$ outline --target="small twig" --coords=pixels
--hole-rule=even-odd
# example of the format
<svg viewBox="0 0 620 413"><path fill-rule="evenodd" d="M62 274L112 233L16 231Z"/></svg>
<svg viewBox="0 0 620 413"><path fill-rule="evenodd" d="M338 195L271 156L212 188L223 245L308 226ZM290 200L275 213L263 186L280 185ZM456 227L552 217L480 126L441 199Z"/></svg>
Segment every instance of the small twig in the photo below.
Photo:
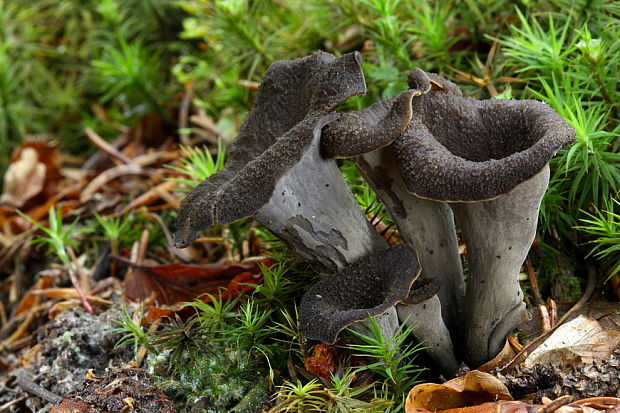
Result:
<svg viewBox="0 0 620 413"><path fill-rule="evenodd" d="M141 235L139 247L137 256L135 262L138 264L142 264L146 255L146 251L148 246L149 232L146 228L142 233Z"/></svg>
<svg viewBox="0 0 620 413"><path fill-rule="evenodd" d="M9 292L9 303L16 303L23 295L25 277L23 275L23 271L24 267L19 254L15 254L13 257L14 263L14 270L13 275L11 281Z"/></svg>
<svg viewBox="0 0 620 413"><path fill-rule="evenodd" d="M551 327L554 327L557 323L557 305L555 301L550 297L547 300L547 305L549 309L549 318Z"/></svg>
<svg viewBox="0 0 620 413"><path fill-rule="evenodd" d="M155 186L155 192L163 199L175 209L179 209L180 205L180 201L169 192L161 186L157 186L156 188Z"/></svg>
<svg viewBox="0 0 620 413"><path fill-rule="evenodd" d="M222 237L200 237L195 240L195 243L208 243L223 244L226 240Z"/></svg>
<svg viewBox="0 0 620 413"><path fill-rule="evenodd" d="M110 254L110 259L112 259L123 262L128 262L132 264L137 262L140 246L140 241L135 241L132 245L130 256L129 260L123 257L117 256L114 254ZM133 270L133 266L130 265L127 270L125 275L125 279L131 277Z"/></svg>
<svg viewBox="0 0 620 413"><path fill-rule="evenodd" d="M4 303L3 301L0 301L0 328L7 324L8 323L8 319Z"/></svg>
<svg viewBox="0 0 620 413"><path fill-rule="evenodd" d="M6 348L23 336L25 335L33 321L37 312L39 308L35 305L28 310L23 321L11 336L10 335L7 339L0 343L0 350Z"/></svg>
<svg viewBox="0 0 620 413"><path fill-rule="evenodd" d="M179 135L182 144L187 146L191 144L187 130L188 126L189 112L194 93L194 86L193 82L189 82L186 86L184 95L180 106L179 111L178 121L180 130Z"/></svg>
<svg viewBox="0 0 620 413"><path fill-rule="evenodd" d="M17 382L22 389L48 402L53 404L57 404L61 402L63 398L34 383L27 373L23 370L19 370L17 374Z"/></svg>
<svg viewBox="0 0 620 413"><path fill-rule="evenodd" d="M97 192L100 188L108 182L119 177L127 175L144 175L151 176L150 172L146 171L140 166L132 164L128 164L124 165L119 165L103 172L91 181L82 191L80 195L80 202L86 203L93 194Z"/></svg>
<svg viewBox="0 0 620 413"><path fill-rule="evenodd" d="M540 413L551 413L557 410L561 407L566 405L570 403L573 397L569 395L565 395L555 399L551 401L543 407L539 408L537 411Z"/></svg>
<svg viewBox="0 0 620 413"><path fill-rule="evenodd" d="M525 261L526 270L531 287L533 291L536 302L538 306L544 305L544 301L542 298L539 288L535 271L529 257L527 257Z"/></svg>
<svg viewBox="0 0 620 413"><path fill-rule="evenodd" d="M92 295L96 295L105 290L109 287L115 284L118 280L117 278L113 277L107 277L99 282L94 288L90 290L90 294Z"/></svg>
<svg viewBox="0 0 620 413"><path fill-rule="evenodd" d="M125 214L130 210L146 205L150 204L162 198L162 191L166 191L173 189L177 184L173 181L166 181L162 183L147 191L135 199L131 202L116 215L121 216ZM178 201L175 200L178 206Z"/></svg>
<svg viewBox="0 0 620 413"><path fill-rule="evenodd" d="M519 342L517 337L516 334L509 334L507 337L507 339L509 343L517 352L522 350L523 349L523 345Z"/></svg>
<svg viewBox="0 0 620 413"><path fill-rule="evenodd" d="M550 319L549 313L546 306L544 305L539 305L538 307L540 312L541 322L541 328L543 332L545 332L551 329L552 325Z"/></svg>
<svg viewBox="0 0 620 413"><path fill-rule="evenodd" d="M190 116L190 121L196 125L200 128L196 132L202 136L207 140L216 143L218 138L220 138L222 135L220 131L214 121L208 116L203 108L198 108L197 114Z"/></svg>
<svg viewBox="0 0 620 413"><path fill-rule="evenodd" d="M32 341L32 334L30 334L16 340L12 343L6 347L9 351L14 353L30 345Z"/></svg>
<svg viewBox="0 0 620 413"><path fill-rule="evenodd" d="M26 396L24 396L19 398L8 402L2 405L0 405L0 412L9 411L9 408L12 406L20 403L26 399Z"/></svg>
<svg viewBox="0 0 620 413"><path fill-rule="evenodd" d="M132 159L132 163L143 167L148 166L155 164L166 163L178 159L178 151L159 151L155 152L149 152L145 154L137 156Z"/></svg>
<svg viewBox="0 0 620 413"><path fill-rule="evenodd" d="M90 290L90 288L88 281L88 277L83 268L71 246L67 244L67 251L70 258L77 270L80 280L80 285L84 292Z"/></svg>
<svg viewBox="0 0 620 413"><path fill-rule="evenodd" d="M143 344L144 345L141 345L137 353L136 358L136 363L137 367L141 367L142 364L148 352L148 346ZM160 317L156 322L152 323L148 330L148 334L151 336L154 334L159 327L159 322L161 319Z"/></svg>
<svg viewBox="0 0 620 413"><path fill-rule="evenodd" d="M117 159L126 164L132 163L132 160L121 152L116 148L107 142L103 139L91 128L87 127L84 131L91 142L97 146L100 149L109 155Z"/></svg>
<svg viewBox="0 0 620 413"><path fill-rule="evenodd" d="M74 271L71 265L68 265L67 268L68 273L73 286L77 293L86 311L91 314L94 314L94 311L87 298L80 284L80 282L76 276ZM75 256L70 246L67 245L67 251L72 260Z"/></svg>
<svg viewBox="0 0 620 413"><path fill-rule="evenodd" d="M579 400L571 403L570 406L579 407L587 406L592 408L594 404L603 408L610 408L614 406L620 406L620 398L616 397L598 396L600 397L592 397Z"/></svg>
<svg viewBox="0 0 620 413"><path fill-rule="evenodd" d="M543 332L545 332L551 329L552 325L550 321L549 312L545 305L545 303L543 299L538 285L536 273L531 262L529 256L525 261L526 270L531 287L533 291L536 303L540 313L541 323L541 328Z"/></svg>

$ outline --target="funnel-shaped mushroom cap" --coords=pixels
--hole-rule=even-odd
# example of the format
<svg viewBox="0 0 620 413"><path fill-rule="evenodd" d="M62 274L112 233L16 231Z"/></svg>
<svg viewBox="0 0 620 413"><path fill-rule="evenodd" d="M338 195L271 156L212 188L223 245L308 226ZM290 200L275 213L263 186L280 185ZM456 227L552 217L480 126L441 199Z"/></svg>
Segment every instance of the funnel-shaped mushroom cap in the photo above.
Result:
<svg viewBox="0 0 620 413"><path fill-rule="evenodd" d="M178 218L178 228L174 242L177 247L186 247L196 238L198 231L217 223L228 223L251 215L268 202L279 179L299 161L311 143L315 132L328 122L335 119L337 115L325 116L336 109L349 97L365 93L366 89L361 66L361 56L356 52L337 58L327 53L319 52L310 56L290 61L279 61L271 65L260 87L255 106L242 126L235 144L230 148L227 162L224 169L201 183L186 197L181 206Z"/></svg>
<svg viewBox="0 0 620 413"><path fill-rule="evenodd" d="M411 286L419 274L420 269L415 252L408 244L398 244L364 257L337 273L327 276L306 292L300 304L300 329L307 338L318 340L331 344L335 342L340 331L355 322L366 319L370 316L380 315L399 302L407 299Z"/></svg>
<svg viewBox="0 0 620 413"><path fill-rule="evenodd" d="M451 202L493 199L514 189L517 185L533 176L543 168L556 151L574 140L574 130L547 104L530 100L519 101L494 99L480 101L461 97L450 82L435 75L428 75L433 87L428 93L414 98L412 102L412 119L405 132L393 142L403 179L409 191L421 197ZM414 80L413 84L417 86L421 80ZM414 79L419 77L418 70Z"/></svg>

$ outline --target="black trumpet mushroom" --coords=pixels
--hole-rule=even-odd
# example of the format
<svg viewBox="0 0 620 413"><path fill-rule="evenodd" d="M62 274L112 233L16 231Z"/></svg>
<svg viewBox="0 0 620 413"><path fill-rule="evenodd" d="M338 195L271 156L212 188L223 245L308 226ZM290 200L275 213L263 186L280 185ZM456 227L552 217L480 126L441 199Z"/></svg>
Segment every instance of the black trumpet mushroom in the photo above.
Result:
<svg viewBox="0 0 620 413"><path fill-rule="evenodd" d="M189 246L203 228L252 216L284 241L292 251L327 276L305 295L301 304L300 324L308 337L331 343L345 326L372 315L387 314L385 326L394 324L396 306L400 322L420 325L414 332L445 371L451 374L457 366L452 341L465 339L466 356L474 367L497 355L505 336L522 320L525 310L517 275L534 237L539 206L549 179L548 162L558 149L574 141L574 130L546 104L533 101L465 99L457 86L439 76L415 68L409 76L409 90L357 112L335 113L349 97L366 93L359 52L337 58L322 51L303 58L277 62L270 67L260 87L255 106L243 124L223 170L201 183L182 203L174 242L177 247ZM385 203L406 244L389 246L369 223L341 175L333 158L353 157L365 178ZM465 290L455 228L455 216L467 245L470 277ZM422 277L414 283L421 269Z"/></svg>
<svg viewBox="0 0 620 413"><path fill-rule="evenodd" d="M466 353L471 363L476 367L499 353L506 335L522 321L525 314L522 292L518 283L518 274L534 239L539 208L549 180L548 162L559 149L573 142L575 134L571 126L547 104L531 100L474 100L440 90L432 90L412 102L413 118L406 130L393 144L401 174L408 191L421 198L449 202L459 224L467 246L470 275L464 303Z"/></svg>

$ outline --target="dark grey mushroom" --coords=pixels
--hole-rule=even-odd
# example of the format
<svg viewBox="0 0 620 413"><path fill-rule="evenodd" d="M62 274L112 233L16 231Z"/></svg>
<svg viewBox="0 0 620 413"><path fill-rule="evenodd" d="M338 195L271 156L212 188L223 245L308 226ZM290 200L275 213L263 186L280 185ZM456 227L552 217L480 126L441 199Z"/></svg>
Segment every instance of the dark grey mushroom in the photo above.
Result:
<svg viewBox="0 0 620 413"><path fill-rule="evenodd" d="M524 313L521 291L518 284L518 273L535 234L538 209L548 181L548 162L558 149L574 140L574 130L546 104L534 101L492 100L480 101L463 98L457 86L439 76L414 70L409 77L410 88L425 91L412 99L412 118L404 133L383 149L358 157L358 163L365 176L388 207L406 241L415 247L419 255L423 274L444 277L439 295L446 324L452 327L457 319L463 285L452 215L444 202L449 202L460 224L468 247L471 276L465 297L466 352L471 362L478 366L498 353L505 335L517 325ZM348 134L347 123L341 118L324 129L324 137L332 134Z"/></svg>
<svg viewBox="0 0 620 413"><path fill-rule="evenodd" d="M437 294L440 289L440 280L427 277L420 277L414 283L407 298L396 306L398 318L404 324L415 327L413 333L418 340L422 341L426 351L447 375L453 375L456 371L458 366L450 333L442 319L442 308Z"/></svg>
<svg viewBox="0 0 620 413"><path fill-rule="evenodd" d="M335 161L321 156L320 145L322 129L340 116L333 111L350 96L362 94L366 91L359 53L352 53L339 58L320 52L304 58L274 63L269 69L259 89L256 104L241 128L240 134L231 149L224 170L204 181L183 201L179 214L175 245L180 248L189 245L200 230L217 223L221 224L252 216L286 243L293 253L312 264L319 272L334 272L377 250L385 248L387 244L367 220L341 174ZM412 92L407 91L392 106L394 110L383 119L375 119L387 129L383 132L392 140L401 134L410 119ZM391 335L396 327L389 318L381 322L387 336ZM396 318L395 308L388 311Z"/></svg>
<svg viewBox="0 0 620 413"><path fill-rule="evenodd" d="M398 310L402 322L413 312L421 317L423 310L429 312L423 317L426 326L413 331L417 338L433 344L428 346L431 352L439 348L432 356L440 363L451 366L456 363L453 355L445 356L453 348L449 331L456 332L455 338L460 338L461 311L464 294L463 273L457 243L452 211L445 203L422 199L408 192L401 178L392 145L373 145L374 151L356 150L365 146L359 142L365 140L388 144L394 141L393 132L384 137L376 119L385 119L398 110L392 106L407 96L405 92L397 97L379 102L361 111L345 114L324 128L321 144L323 153L335 157L359 155L356 162L366 180L383 201L395 222L403 239L417 250L423 275L440 278L441 287L436 298L429 298L424 305ZM409 76L410 91L414 100L432 90L446 90L437 76L430 76L417 68ZM459 89L452 85L448 91L455 93ZM437 313L442 316L436 320ZM430 325L427 320L434 320Z"/></svg>
<svg viewBox="0 0 620 413"><path fill-rule="evenodd" d="M539 207L549 179L548 162L557 150L574 141L574 131L549 105L537 101L493 100L480 101L466 98L439 88L417 98L412 101L413 118L405 132L393 142L393 146L403 181L408 191L422 198L450 202L467 244L470 272L464 306L465 312L466 351L469 359L476 366L486 362L500 351L505 336L524 318L525 306L518 282L519 271L534 238ZM443 80L437 76L438 84Z"/></svg>
<svg viewBox="0 0 620 413"><path fill-rule="evenodd" d="M420 271L415 251L408 244L398 244L382 250L376 251L360 259L338 272L327 276L308 290L302 299L299 309L300 317L300 329L306 338L317 340L330 344L335 342L339 333L345 328L358 321L366 320L370 316L378 316L384 314L400 301L406 300L412 285Z"/></svg>
<svg viewBox="0 0 620 413"><path fill-rule="evenodd" d="M382 150L369 153L359 157L356 162L366 180L383 201L404 240L415 248L418 254L424 276L435 277L441 280L441 287L438 292L443 322L457 340L461 335L462 306L465 292L462 268L456 236L453 214L449 206L445 203L422 198L408 192L402 180L394 151L394 147L390 145Z"/></svg>
<svg viewBox="0 0 620 413"><path fill-rule="evenodd" d="M182 247L189 245L200 230L217 223L223 224L254 215L256 219L285 241L293 252L322 269L335 270L384 245L384 241L368 223L333 160L322 158L319 153L321 129L339 116L333 111L351 96L363 94L366 90L361 67L361 56L356 52L339 58L320 52L307 57L288 61L280 61L271 65L259 89L256 104L241 128L240 133L230 151L224 170L207 179L186 197L179 212L175 246ZM399 135L407 124L401 121L401 127L394 135Z"/></svg>

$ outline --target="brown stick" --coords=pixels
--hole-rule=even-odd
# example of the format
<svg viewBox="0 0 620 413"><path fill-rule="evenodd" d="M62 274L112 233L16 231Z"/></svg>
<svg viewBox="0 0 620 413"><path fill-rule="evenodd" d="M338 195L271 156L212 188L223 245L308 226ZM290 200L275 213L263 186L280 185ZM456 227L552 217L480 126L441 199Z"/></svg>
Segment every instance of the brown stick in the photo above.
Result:
<svg viewBox="0 0 620 413"><path fill-rule="evenodd" d="M541 320L541 328L543 332L545 332L551 329L552 325L551 324L549 313L546 306L542 305L538 306L540 312Z"/></svg>
<svg viewBox="0 0 620 413"><path fill-rule="evenodd" d="M183 145L189 146L191 143L189 137L189 135L186 131L188 127L189 112L194 93L194 86L193 82L189 82L185 87L185 91L179 110L178 123L179 121L179 136L181 141Z"/></svg>
<svg viewBox="0 0 620 413"><path fill-rule="evenodd" d="M74 270L69 265L67 269L70 279L74 287L77 292L82 303L87 312L94 315L94 311L88 300L88 299L83 290L78 279L75 274ZM76 256L71 247L71 246L67 245L67 250L68 254L72 260L77 260Z"/></svg>
<svg viewBox="0 0 620 413"><path fill-rule="evenodd" d="M22 389L50 403L57 404L61 402L63 398L34 383L31 378L24 370L20 370L17 374L17 382Z"/></svg>
<svg viewBox="0 0 620 413"><path fill-rule="evenodd" d="M152 175L147 171L146 171L140 166L132 164L125 165L120 165L109 169L101 173L88 184L82 191L80 195L80 202L86 203L93 194L97 192L100 188L108 182L119 177L127 175Z"/></svg>
<svg viewBox="0 0 620 413"><path fill-rule="evenodd" d="M531 287L533 291L536 302L538 306L544 305L544 301L542 298L539 288L535 271L528 256L525 261L526 270Z"/></svg>
<svg viewBox="0 0 620 413"><path fill-rule="evenodd" d="M142 233L141 235L139 247L137 257L135 262L138 264L142 264L146 255L147 246L148 246L149 231L146 228Z"/></svg>
<svg viewBox="0 0 620 413"><path fill-rule="evenodd" d="M572 396L568 395L564 395L553 400L548 404L543 407L539 408L538 411L540 413L551 413L557 410L561 407L566 405L571 402L572 398Z"/></svg>
<svg viewBox="0 0 620 413"><path fill-rule="evenodd" d="M162 183L147 191L135 199L131 202L118 213L118 216L121 216L133 209L146 205L150 204L162 198L162 191L172 190L177 184L173 181L166 181ZM175 203L178 207L179 202L175 199Z"/></svg>
<svg viewBox="0 0 620 413"><path fill-rule="evenodd" d="M557 323L557 305L555 301L551 298L549 297L547 300L547 305L549 309L549 315L551 327L554 327Z"/></svg>
<svg viewBox="0 0 620 413"><path fill-rule="evenodd" d="M100 149L111 156L117 159L126 164L132 163L132 160L125 155L116 148L108 143L97 134L94 130L87 126L84 131L89 139L94 144Z"/></svg>

